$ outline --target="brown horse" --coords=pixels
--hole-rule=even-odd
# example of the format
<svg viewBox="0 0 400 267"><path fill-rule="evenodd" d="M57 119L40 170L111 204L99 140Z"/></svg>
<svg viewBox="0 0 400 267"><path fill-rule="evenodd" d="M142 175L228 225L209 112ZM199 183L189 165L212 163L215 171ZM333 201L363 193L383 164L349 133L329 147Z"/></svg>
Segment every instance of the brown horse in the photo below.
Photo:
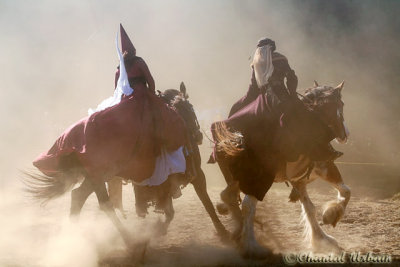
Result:
<svg viewBox="0 0 400 267"><path fill-rule="evenodd" d="M256 168L261 168L275 162L274 173L268 173L272 178L271 182L289 182L293 187L290 199L293 202L300 200L302 207L306 235L314 251L336 251L340 249L335 239L325 233L316 220L316 213L315 208L307 193L306 185L319 177L333 185L339 193L338 200L327 205L323 213L323 224L331 224L334 228L343 215L350 198L350 190L344 183L338 169L333 161L312 161L307 155L301 155L296 162L273 161L274 154L268 158L263 155L258 155L262 162ZM259 245L255 238L253 226L256 208L259 197L246 193L242 203L242 210L239 206L239 194L243 186L234 178L236 174L232 172L232 162L236 166L233 170L245 173L255 174L264 170L242 169L242 159L240 155L248 149L244 146L246 139L241 133L232 131L223 123L213 123L214 137L216 144L216 159L228 185L221 195L223 203L217 209L223 211L227 208L232 214L233 218L237 225L236 234L240 250L245 256L254 257L266 255L269 251ZM303 104L323 122L329 127L338 142L346 142L349 133L344 125L343 108L344 104L341 99L341 93L344 83L336 87L320 86L315 82L314 87L306 90L306 94L302 98ZM266 185L266 193L270 186L269 181ZM248 177L249 181L255 181L252 177ZM266 163L266 159L272 160ZM263 129L261 124L258 128ZM258 177L263 177L265 173Z"/></svg>
<svg viewBox="0 0 400 267"><path fill-rule="evenodd" d="M157 212L161 212L165 214L165 221L161 226L161 232L165 233L174 216L174 210L172 201L178 190L180 194L179 186L188 184L190 182L193 186L198 196L210 217L221 240L229 240L230 234L222 224L217 215L213 205L207 192L205 175L201 167L201 158L198 145L201 145L203 138L195 112L192 105L188 100L188 95L184 84L182 81L179 91L175 89L169 89L159 93L160 97L169 105L175 109L185 121L187 132L187 140L184 148L184 152L186 160L186 174L174 174L169 177L168 180L159 186L142 186L133 184L136 203L136 211L139 217L145 217L147 213L147 209L150 204L154 204ZM122 211L122 184L121 180L114 180L110 183L109 190L110 198L114 201L114 205Z"/></svg>
<svg viewBox="0 0 400 267"><path fill-rule="evenodd" d="M24 182L26 183L28 191L36 198L43 201L45 203L63 194L74 187L78 183L83 180L79 187L72 190L71 195L71 201L70 218L78 218L82 208L88 197L94 192L98 199L101 209L106 213L121 235L128 248L139 255L143 255L145 248L145 244L136 244L131 240L129 232L119 219L115 212L114 207L110 199L105 183L116 178L112 177L88 177L77 158L70 156L66 165L68 167L57 175L51 177L38 174L27 173L27 177ZM185 147L185 155L188 162L187 168L195 178L190 182L193 184L198 195L210 216L221 238L227 238L229 234L218 218L213 205L206 190L206 182L204 174L200 166L201 160L197 145L201 140L201 134L192 105L187 100L186 88L182 82L180 92L176 90L170 91L176 96L171 104L182 116L186 123L187 137L187 141ZM173 174L159 187L168 189L162 190L163 194L162 208L167 216L165 225L168 226L174 215L174 211L172 205L172 200L168 184L172 183L171 181L183 178Z"/></svg>

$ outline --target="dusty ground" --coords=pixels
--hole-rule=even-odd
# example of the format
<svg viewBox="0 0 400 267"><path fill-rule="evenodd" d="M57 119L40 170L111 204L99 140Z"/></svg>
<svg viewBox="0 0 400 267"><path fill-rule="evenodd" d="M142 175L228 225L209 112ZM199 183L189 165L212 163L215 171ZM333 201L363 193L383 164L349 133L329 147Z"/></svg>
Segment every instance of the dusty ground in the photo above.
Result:
<svg viewBox="0 0 400 267"><path fill-rule="evenodd" d="M359 252L363 253L372 252L379 254L400 255L400 201L367 199L354 196L350 202L345 216L335 229L329 226L322 226L325 231L336 238L340 245L348 252ZM203 260L195 263L201 265L224 264L228 265L232 264L245 265L249 263L237 257L235 252L226 247L222 247L218 239L213 233L213 228L204 210L197 207L198 202L192 190L188 189L182 199L176 201L176 219L172 224L168 233L154 248L181 251L187 246L188 251L194 250L194 255L198 254L200 249L203 255L209 255L212 257L200 258ZM289 203L287 199L290 189L283 186L274 186L264 201L258 205L256 218L264 225L256 225L256 233L259 241L276 252L284 253L306 251L302 236L303 226L299 223L301 211L299 203ZM319 211L319 219L321 219L321 210L324 203L335 198L337 194L332 190L328 193L314 188L309 191L312 198ZM218 190L210 190L210 194L217 200ZM224 224L230 225L229 217L222 217ZM149 254L148 258L152 261L156 261L157 256ZM189 248L194 241L198 247ZM187 213L190 208L193 212Z"/></svg>
<svg viewBox="0 0 400 267"><path fill-rule="evenodd" d="M1 212L0 266L123 266L132 262L126 256L123 243L110 223L99 209L95 197L91 196L82 213L80 222L76 225L70 224L68 219L69 195L50 203L45 209L34 205L28 200L16 202L11 196L6 197ZM268 261L251 261L242 259L234 248L222 244L216 235L212 223L194 192L193 188L189 186L183 190L183 196L175 201L176 214L166 236L151 238L145 258L141 266L232 266L265 265ZM325 231L336 238L340 245L348 252L354 252L396 255L400 255L400 200L361 197L355 194L351 199L345 215L336 228L322 226ZM266 198L257 208L257 218L263 226L256 224L256 236L261 243L279 253L307 251L306 246L303 242L302 231L303 227L300 223L301 208L299 203L292 204L287 201L290 190L282 183L273 186ZM132 235L139 240L152 235L152 230L161 215L152 213L145 219L138 219L133 208L133 194L129 185L124 190L124 203L129 216L123 223L132 231ZM318 211L318 219L321 220L321 210L324 203L336 198L335 190L318 185L310 187L310 195ZM209 193L214 203L217 202L221 188L210 188ZM222 222L230 228L232 227L229 216L221 216Z"/></svg>
<svg viewBox="0 0 400 267"><path fill-rule="evenodd" d="M266 261L247 261L242 259L235 250L227 246L222 245L216 235L211 222L191 187L184 190L184 195L179 199L175 201L176 215L167 235L152 242L146 257L145 265L154 266L164 266L167 261L170 266L185 265L233 265L264 264ZM350 202L345 216L336 228L328 226L322 226L325 231L336 238L340 245L347 253L358 252L364 253L371 252L377 254L400 255L400 200L387 199L379 200L372 198L353 196ZM290 190L284 185L278 184L273 187L263 202L257 206L257 220L263 224L256 224L256 233L259 241L277 253L303 252L308 251L307 244L303 242L303 227L300 223L301 208L299 203L292 204L287 201ZM321 221L321 212L323 204L336 198L336 192L328 187L317 185L310 188L310 195L318 210L318 217ZM209 192L214 202L218 201L219 188L213 188ZM222 221L226 226L232 227L229 216L221 216Z"/></svg>

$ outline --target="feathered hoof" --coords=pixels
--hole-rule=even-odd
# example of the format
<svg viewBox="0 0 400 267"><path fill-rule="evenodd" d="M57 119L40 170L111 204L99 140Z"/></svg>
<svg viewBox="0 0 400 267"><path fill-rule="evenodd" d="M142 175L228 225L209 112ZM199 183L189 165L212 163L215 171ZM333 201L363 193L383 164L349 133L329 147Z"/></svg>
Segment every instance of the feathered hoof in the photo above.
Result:
<svg viewBox="0 0 400 267"><path fill-rule="evenodd" d="M326 224L330 224L334 227L335 227L338 221L342 218L344 214L344 210L343 205L339 204L341 203L331 202L333 203L328 203L323 212L323 223Z"/></svg>
<svg viewBox="0 0 400 267"><path fill-rule="evenodd" d="M224 203L217 203L216 208L219 214L222 215L227 215L229 214L229 210L228 206Z"/></svg>
<svg viewBox="0 0 400 267"><path fill-rule="evenodd" d="M313 238L311 241L313 252L318 253L332 253L339 254L343 249L339 246L337 241L336 240L336 239L329 235L325 234L321 237L317 238Z"/></svg>

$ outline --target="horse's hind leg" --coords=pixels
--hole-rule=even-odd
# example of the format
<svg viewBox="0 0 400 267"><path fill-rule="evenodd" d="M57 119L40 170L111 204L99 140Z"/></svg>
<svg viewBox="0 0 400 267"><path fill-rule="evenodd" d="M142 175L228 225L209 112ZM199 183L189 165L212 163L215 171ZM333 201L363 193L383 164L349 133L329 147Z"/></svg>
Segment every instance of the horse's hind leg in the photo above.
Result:
<svg viewBox="0 0 400 267"><path fill-rule="evenodd" d="M74 219L80 218L79 217L79 215L84 204L89 196L94 190L91 182L86 178L85 178L81 185L77 188L72 190L71 195L71 200L70 217Z"/></svg>
<svg viewBox="0 0 400 267"><path fill-rule="evenodd" d="M216 229L218 234L222 240L227 240L229 237L229 233L225 228L219 219L217 215L213 205L207 192L206 178L205 177L204 173L200 167L197 171L197 176L192 182L192 183L197 194L202 203L210 217Z"/></svg>
<svg viewBox="0 0 400 267"><path fill-rule="evenodd" d="M129 237L130 235L128 231L118 218L113 207L112 203L110 202L108 193L104 181L102 181L100 177L90 177L86 180L90 181L96 194L100 207L106 214L112 222L119 232L124 241L126 245L129 249L133 249L132 243ZM146 248L143 248L143 252L144 250Z"/></svg>
<svg viewBox="0 0 400 267"><path fill-rule="evenodd" d="M323 224L331 224L334 228L337 223L343 216L351 195L351 192L349 187L345 185L338 169L334 162L328 162L319 165L316 169L319 173L321 178L331 184L337 189L338 193L338 197L337 201L334 201L327 204L323 212Z"/></svg>
<svg viewBox="0 0 400 267"><path fill-rule="evenodd" d="M111 203L113 204L114 208L119 210L124 218L126 218L126 212L124 211L122 197L122 187L123 181L122 183L122 178L116 176L107 182L108 186L108 191Z"/></svg>
<svg viewBox="0 0 400 267"><path fill-rule="evenodd" d="M317 251L326 252L336 252L340 251L337 241L331 236L327 235L322 229L318 223L316 219L316 210L308 195L306 188L306 182L302 182L298 183L293 183L294 188L298 191L302 208L303 221L305 225L305 235L309 240L312 246L313 250Z"/></svg>

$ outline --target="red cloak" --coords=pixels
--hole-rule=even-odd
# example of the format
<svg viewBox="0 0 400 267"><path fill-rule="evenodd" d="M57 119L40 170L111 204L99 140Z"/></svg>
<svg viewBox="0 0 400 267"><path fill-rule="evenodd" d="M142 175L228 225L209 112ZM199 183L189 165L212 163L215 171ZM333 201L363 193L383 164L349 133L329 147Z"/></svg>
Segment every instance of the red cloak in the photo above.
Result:
<svg viewBox="0 0 400 267"><path fill-rule="evenodd" d="M177 112L168 106L146 87L146 74L139 68L133 67L127 70L131 86L134 90L132 95L124 97L119 104L95 113L88 117L82 119L68 128L56 141L49 151L41 154L33 163L40 171L47 175L52 176L76 166L83 167L89 177L103 176L112 176L116 175L139 182L143 181L151 176L154 170L156 157L160 154L160 147L165 146L168 151L173 151L182 146L185 139L185 127L184 122ZM139 58L141 62L145 64L143 60Z"/></svg>

